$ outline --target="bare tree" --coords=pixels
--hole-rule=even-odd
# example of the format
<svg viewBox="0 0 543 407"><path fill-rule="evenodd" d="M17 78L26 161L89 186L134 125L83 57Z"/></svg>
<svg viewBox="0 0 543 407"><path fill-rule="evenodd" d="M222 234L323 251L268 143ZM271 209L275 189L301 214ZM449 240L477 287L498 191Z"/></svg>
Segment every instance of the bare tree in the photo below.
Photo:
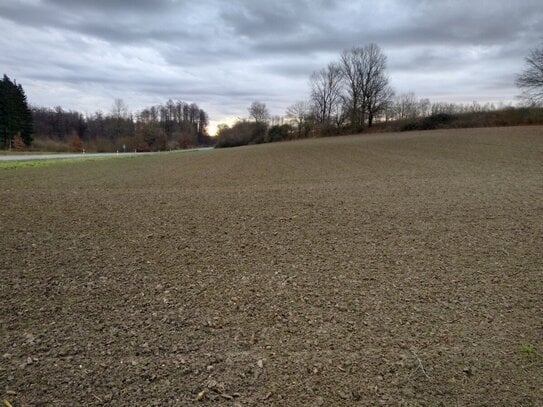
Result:
<svg viewBox="0 0 543 407"><path fill-rule="evenodd" d="M198 121L200 112L200 110L197 104L195 103L191 103L189 107L189 122L196 125Z"/></svg>
<svg viewBox="0 0 543 407"><path fill-rule="evenodd" d="M428 98L424 98L419 100L418 105L417 107L419 116L424 117L426 117L430 115L431 103L429 99Z"/></svg>
<svg viewBox="0 0 543 407"><path fill-rule="evenodd" d="M535 103L543 103L543 47L541 48L532 50L529 55L525 60L527 65L524 71L517 77L516 82L517 86L523 90L523 97Z"/></svg>
<svg viewBox="0 0 543 407"><path fill-rule="evenodd" d="M417 107L417 101L414 92L410 92L408 93L403 93L397 96L394 101L396 117L399 119L415 118L418 114Z"/></svg>
<svg viewBox="0 0 543 407"><path fill-rule="evenodd" d="M371 127L376 116L384 112L391 102L394 93L389 84L389 79L386 73L386 57L382 52L378 45L372 43L363 47L364 59L364 63L361 65L363 82L363 91L362 96L364 100L364 105L367 112L368 127Z"/></svg>
<svg viewBox="0 0 543 407"><path fill-rule="evenodd" d="M340 63L342 78L346 92L346 108L349 114L351 126L356 129L362 128L367 120L368 126L372 126L374 118L378 115L384 113L386 108L390 105L393 94L386 71L386 57L378 46L372 43L362 47L358 47L343 51L340 57Z"/></svg>
<svg viewBox="0 0 543 407"><path fill-rule="evenodd" d="M183 119L183 107L185 103L183 101L179 100L177 100L175 104L175 120L177 124L181 123Z"/></svg>
<svg viewBox="0 0 543 407"><path fill-rule="evenodd" d="M128 108L124 101L118 98L119 99L115 99L112 108L112 116L114 119L114 125L113 134L111 134L111 138L118 138L122 136L125 131L124 124L128 117Z"/></svg>
<svg viewBox="0 0 543 407"><path fill-rule="evenodd" d="M388 78L386 86L382 83L378 86L374 88L375 90L372 95L367 101L368 121L368 127L372 127L375 118L379 116L384 114L391 104L394 96L394 91L388 84Z"/></svg>
<svg viewBox="0 0 543 407"><path fill-rule="evenodd" d="M340 65L342 76L346 91L346 106L350 119L350 124L353 129L361 129L364 124L364 113L365 111L364 100L362 96L364 84L362 75L363 71L362 65L364 60L364 52L363 48L353 48L350 50L344 50L340 56Z"/></svg>
<svg viewBox="0 0 543 407"><path fill-rule="evenodd" d="M332 113L336 105L341 102L341 71L338 65L334 64L329 64L326 68L313 73L310 78L311 92L311 99L317 120L320 124L330 124Z"/></svg>
<svg viewBox="0 0 543 407"><path fill-rule="evenodd" d="M286 111L286 117L292 122L296 125L298 133L298 138L302 137L304 132L310 111L310 104L306 101L299 101L288 107Z"/></svg>
<svg viewBox="0 0 543 407"><path fill-rule="evenodd" d="M342 128L347 120L350 111L349 106L349 100L345 95L341 95L338 101L332 108L331 119L335 127L339 129Z"/></svg>
<svg viewBox="0 0 543 407"><path fill-rule="evenodd" d="M248 109L249 115L250 118L255 120L255 122L264 122L269 119L270 115L265 103L260 102L258 101L254 101Z"/></svg>
<svg viewBox="0 0 543 407"><path fill-rule="evenodd" d="M124 99L117 98L116 100L115 98L112 108L112 116L116 119L118 120L127 118L128 114L128 108L126 104L123 100Z"/></svg>

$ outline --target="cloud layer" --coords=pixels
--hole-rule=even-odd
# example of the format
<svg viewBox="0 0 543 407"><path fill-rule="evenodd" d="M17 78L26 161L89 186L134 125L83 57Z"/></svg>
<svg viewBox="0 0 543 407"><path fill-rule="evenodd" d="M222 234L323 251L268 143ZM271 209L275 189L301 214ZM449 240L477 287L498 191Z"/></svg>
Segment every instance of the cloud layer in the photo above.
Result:
<svg viewBox="0 0 543 407"><path fill-rule="evenodd" d="M0 65L3 71L23 84L32 103L47 106L60 105L89 112L99 109L108 110L114 98L123 98L133 110L171 98L197 102L208 111L215 122L226 118L246 115L246 108L254 99L266 102L274 114L282 114L290 103L307 97L309 73L335 58L342 49L377 42L388 56L390 77L397 91L414 91L418 96L451 101L511 101L515 98L514 76L522 69L524 55L543 42L543 7L540 0L506 1L443 1L407 0L364 1L316 0L282 1L232 0L228 2L213 0L190 1L183 0L21 0L0 3L0 23L8 34L0 37Z"/></svg>

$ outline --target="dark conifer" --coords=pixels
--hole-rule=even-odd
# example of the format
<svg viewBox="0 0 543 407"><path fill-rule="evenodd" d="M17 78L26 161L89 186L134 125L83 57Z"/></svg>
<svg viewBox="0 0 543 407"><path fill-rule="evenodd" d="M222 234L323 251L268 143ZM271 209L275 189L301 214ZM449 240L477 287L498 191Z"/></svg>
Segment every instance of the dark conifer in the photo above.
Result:
<svg viewBox="0 0 543 407"><path fill-rule="evenodd" d="M0 84L0 143L3 148L10 148L13 139L17 134L21 135L22 139L27 146L31 145L33 129L32 114L29 108L23 88L14 81L12 82L5 74Z"/></svg>

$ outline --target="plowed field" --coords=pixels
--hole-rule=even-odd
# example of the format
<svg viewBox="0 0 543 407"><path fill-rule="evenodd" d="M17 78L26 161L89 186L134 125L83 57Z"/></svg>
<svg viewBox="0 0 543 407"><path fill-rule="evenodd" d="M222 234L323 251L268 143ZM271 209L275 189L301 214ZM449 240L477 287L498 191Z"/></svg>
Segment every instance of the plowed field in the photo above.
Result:
<svg viewBox="0 0 543 407"><path fill-rule="evenodd" d="M356 405L426 406L543 406L543 127L530 127L435 131L328 138L180 154L174 153L0 171L0 324L0 396L14 406L55 405L349 406Z"/></svg>

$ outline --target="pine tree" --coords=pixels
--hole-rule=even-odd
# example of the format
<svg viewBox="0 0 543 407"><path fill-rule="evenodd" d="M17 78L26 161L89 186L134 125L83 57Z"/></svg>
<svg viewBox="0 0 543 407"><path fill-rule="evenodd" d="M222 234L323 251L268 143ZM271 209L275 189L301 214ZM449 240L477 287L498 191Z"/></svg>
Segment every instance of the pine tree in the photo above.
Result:
<svg viewBox="0 0 543 407"><path fill-rule="evenodd" d="M29 109L24 91L21 85L18 85L10 80L5 74L0 82L0 142L4 148L9 148L15 135L20 133L25 145L29 146L32 141L33 126L31 109Z"/></svg>
<svg viewBox="0 0 543 407"><path fill-rule="evenodd" d="M28 105L26 95L20 83L17 87L18 95L17 94L18 109L20 117L20 128L21 136L24 142L28 146L30 146L33 140L32 137L33 130L32 113Z"/></svg>
<svg viewBox="0 0 543 407"><path fill-rule="evenodd" d="M3 147L9 146L8 142L9 138L8 134L10 133L9 118L8 112L9 110L8 102L9 100L8 96L9 92L9 84L11 83L5 74L3 78L0 82L0 144L1 142L0 148Z"/></svg>

